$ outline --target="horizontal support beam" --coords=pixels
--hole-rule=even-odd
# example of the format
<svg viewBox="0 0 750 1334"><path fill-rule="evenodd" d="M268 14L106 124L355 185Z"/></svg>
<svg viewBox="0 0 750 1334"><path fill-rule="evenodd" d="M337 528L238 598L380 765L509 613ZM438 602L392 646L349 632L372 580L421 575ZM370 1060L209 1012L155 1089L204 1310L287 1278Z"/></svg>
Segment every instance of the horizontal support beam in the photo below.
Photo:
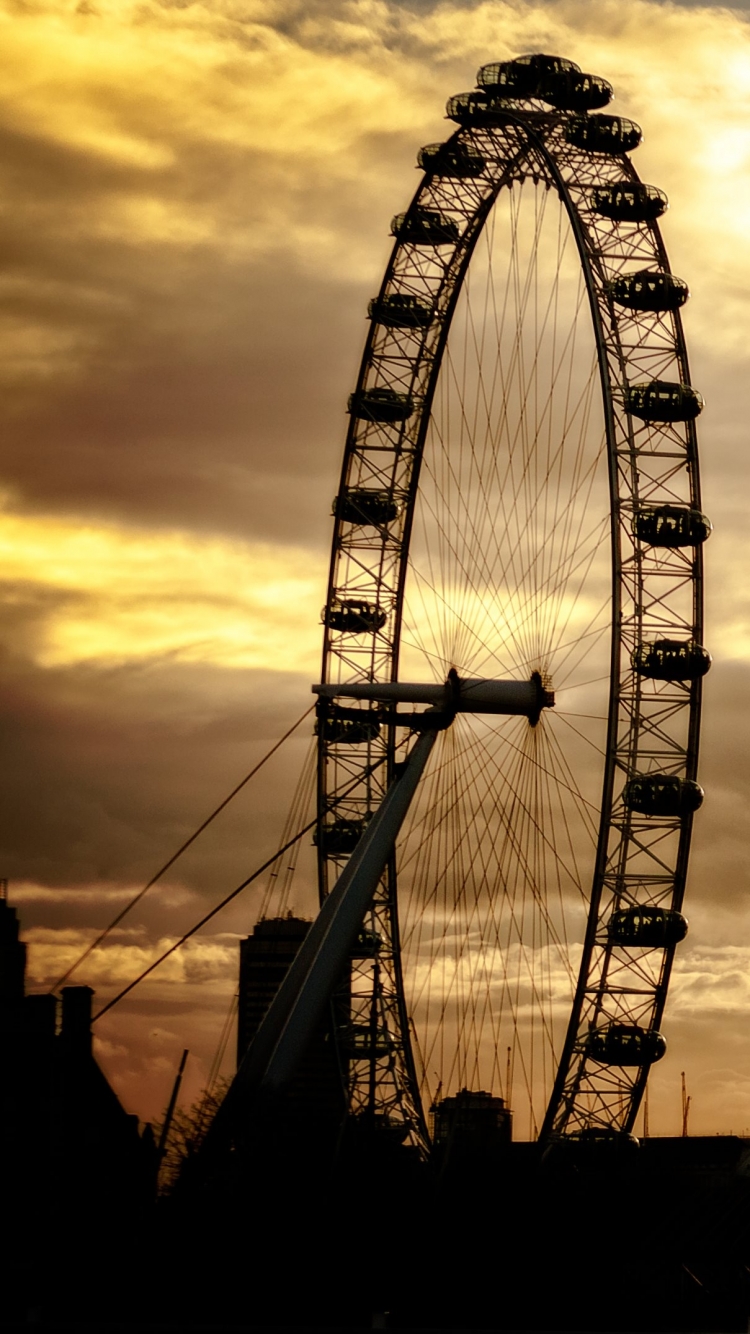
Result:
<svg viewBox="0 0 750 1334"><path fill-rule="evenodd" d="M533 673L529 681L504 681L455 677L446 684L389 682L379 683L317 684L311 690L323 698L345 698L387 704L423 704L458 712L469 712L486 714L519 715L537 719L542 708L554 707L554 692L545 689L539 673Z"/></svg>

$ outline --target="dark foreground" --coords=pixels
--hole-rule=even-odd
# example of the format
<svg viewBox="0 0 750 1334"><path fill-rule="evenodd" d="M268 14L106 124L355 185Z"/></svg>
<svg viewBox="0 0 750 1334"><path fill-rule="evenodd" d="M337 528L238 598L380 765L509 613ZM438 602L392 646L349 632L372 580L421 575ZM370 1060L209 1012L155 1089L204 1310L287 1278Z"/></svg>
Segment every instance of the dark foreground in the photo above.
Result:
<svg viewBox="0 0 750 1334"><path fill-rule="evenodd" d="M92 1164L88 1175L67 1181L63 1196L51 1199L42 1178L12 1181L5 1207L3 1318L7 1326L78 1330L103 1329L310 1329L721 1331L746 1331L750 1309L750 1142L733 1137L645 1140L638 1150L612 1160L553 1158L541 1162L536 1145L512 1144L493 1155L466 1153L428 1168L390 1138L372 1134L339 1147L335 1156L272 1134L251 1152L231 1155L207 1175L193 1176L173 1197L152 1203L139 1182L111 1181Z"/></svg>

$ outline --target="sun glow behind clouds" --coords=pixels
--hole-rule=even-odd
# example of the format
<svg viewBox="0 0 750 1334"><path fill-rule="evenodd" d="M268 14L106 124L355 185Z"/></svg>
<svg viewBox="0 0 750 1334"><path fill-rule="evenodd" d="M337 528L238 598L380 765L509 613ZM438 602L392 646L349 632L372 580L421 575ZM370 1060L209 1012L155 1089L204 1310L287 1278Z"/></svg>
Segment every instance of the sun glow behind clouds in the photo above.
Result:
<svg viewBox="0 0 750 1334"><path fill-rule="evenodd" d="M78 524L71 520L5 515L0 523L0 592L7 604L21 603L39 590L48 596L33 658L40 666L53 667L93 661L109 662L168 655L180 661L287 671L314 672L320 644L320 606L324 584L324 566L310 553L300 550L191 535Z"/></svg>
<svg viewBox="0 0 750 1334"><path fill-rule="evenodd" d="M477 64L535 49L557 51L614 81L617 111L641 122L646 137L634 160L643 178L667 189L672 205L663 227L673 266L694 291L685 319L696 358L696 383L709 400L701 428L707 508L718 528L709 548L709 647L717 658L750 659L750 608L746 595L744 513L721 519L718 499L745 493L745 362L750 294L748 136L750 117L750 27L739 14L719 8L615 0L403 5L358 0L155 3L151 0L28 0L7 7L0 53L5 111L3 380L15 390L7 420L46 490L21 468L9 480L38 517L7 516L0 535L1 593L11 628L24 612L27 643L11 629L13 648L46 669L43 689L69 721L64 750L41 754L34 735L18 748L34 774L8 771L36 818L40 780L54 779L59 827L42 858L37 835L22 847L10 840L11 876L56 876L79 836L75 814L60 805L60 752L80 766L67 781L74 801L94 787L105 811L123 811L111 774L122 769L126 734L144 745L141 713L129 716L108 774L88 753L78 714L53 693L65 667L86 684L89 667L144 660L303 672L309 682L318 674L325 567L294 530L286 545L234 540L221 532L232 483L214 505L216 537L190 534L190 510L165 518L152 506L119 510L115 470L122 455L138 486L152 458L176 460L170 482L191 477L186 462L215 450L217 477L234 476L242 439L241 467L264 475L263 504L276 516L309 485L291 453L280 465L258 406L265 375L279 405L297 405L284 430L310 454L342 435L349 370L324 330L343 278L356 284L356 339L363 338L365 301L376 288L389 244L388 219L409 200L417 145L450 133L442 114L446 96L472 84ZM744 1032L746 962L720 953L713 960L682 951L668 1013L692 1028L704 1005L704 974L736 1017L682 1057L676 1044L655 1076L678 1087L681 1064L710 1071L696 1106L707 1130L723 1125L724 1085L713 1083L714 1034ZM712 850L692 862L690 897L738 894L746 872L745 789L728 785L744 779L747 745L737 745L735 717L725 736L737 773L722 763L696 824L696 843ZM167 938L158 927L149 938L118 938L115 953L96 959L98 988L132 977ZM273 369L257 353L273 343L274 327L247 277L281 254L272 291L285 325ZM77 938L31 940L39 986L92 937L87 926ZM311 394L300 377L321 346L318 380L330 376L336 412L310 426ZM128 1011L107 1017L118 1040L107 1069L120 1072L145 1038ZM173 781L185 754L170 740L164 742L165 825L182 813L183 791ZM196 1044L206 1013L206 981L192 1011L170 1038L165 1098L172 1078L172 1048ZM558 713L602 712L599 683L558 694ZM195 996L177 959L164 972L165 1015ZM133 874L106 825L108 896ZM187 400L202 366L211 424L173 409ZM230 419L226 389L246 376L254 393ZM131 1111L153 1097L146 1073L127 1083ZM220 946L211 965L229 988L237 961ZM126 377L128 417L110 397L114 372ZM178 671L168 685L186 713L196 710ZM728 387L710 378L706 350L723 358ZM717 462L716 422L723 414L731 421ZM24 415L31 400L50 409L28 428ZM284 281L301 286L299 305L285 303ZM121 527L90 520L97 512L124 515ZM726 819L720 853L715 853L717 811ZM206 1029L202 1050L209 1065L216 1034ZM79 441L88 453L78 478L73 471ZM718 669L707 682L708 701L717 698ZM47 499L57 484L66 517ZM214 356L228 379L205 372ZM707 729L705 756L721 748ZM54 391L72 385L60 411ZM92 473L111 494L91 492ZM724 967L737 981L720 990ZM722 938L736 939L734 915ZM336 487L332 468L323 504Z"/></svg>

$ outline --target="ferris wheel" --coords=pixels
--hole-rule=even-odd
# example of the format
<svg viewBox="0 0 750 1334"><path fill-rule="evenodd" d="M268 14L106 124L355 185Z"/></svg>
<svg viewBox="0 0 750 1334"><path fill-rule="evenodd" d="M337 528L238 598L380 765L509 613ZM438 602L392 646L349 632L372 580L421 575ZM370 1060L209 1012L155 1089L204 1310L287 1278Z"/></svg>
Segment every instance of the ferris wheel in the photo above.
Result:
<svg viewBox="0 0 750 1334"><path fill-rule="evenodd" d="M693 815L704 795L696 782L702 678L711 662L702 642L702 545L712 527L701 511L695 424L704 402L691 384L680 314L689 288L671 272L657 221L669 206L663 191L640 181L629 155L642 140L634 122L599 112L612 98L612 86L562 58L534 55L481 67L476 90L448 100L452 137L419 151L422 176L409 209L393 218L394 245L379 294L369 303L369 330L355 391L337 498L320 685L318 849L321 902L365 839L379 805L430 721L420 704L442 711L430 757L366 914L340 998L339 1044L353 1113L372 1112L418 1142L428 1139L427 1111L435 1099L462 1089L494 1092L512 1105L520 1138L631 1133L650 1067L666 1050L660 1029L673 956L687 929L682 907Z"/></svg>

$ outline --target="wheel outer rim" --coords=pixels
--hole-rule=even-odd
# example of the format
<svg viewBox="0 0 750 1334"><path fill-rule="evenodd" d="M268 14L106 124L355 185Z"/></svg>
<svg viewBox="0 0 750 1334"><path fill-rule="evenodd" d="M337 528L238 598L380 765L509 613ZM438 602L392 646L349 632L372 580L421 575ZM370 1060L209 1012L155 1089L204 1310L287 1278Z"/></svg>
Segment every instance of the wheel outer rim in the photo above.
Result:
<svg viewBox="0 0 750 1334"><path fill-rule="evenodd" d="M639 459L644 431L668 436L688 474L690 507L701 510L695 423L689 421L672 428L633 421L625 409L620 388L629 378L619 329L635 319L637 312L616 309L609 287L608 255L627 231L635 252L671 271L657 222L619 225L587 211L584 203L590 186L615 179L640 180L629 158L603 159L563 142L568 114L533 111L511 115L502 127L462 127L449 142L479 151L487 160L485 176L459 180L424 175L408 210L439 207L434 196L462 196L473 208L458 243L424 259L416 294L428 291L425 274L432 264L437 317L427 329L394 331L417 342L409 382L393 385L422 399L415 421L394 428L400 450L409 439L414 455L399 548L384 534L374 582L379 606L386 587L389 591L390 640L376 633L364 654L354 654L355 670L367 679L397 679L404 596L410 538L424 446L451 321L475 245L497 196L519 168L534 160L565 204L586 280L596 344L605 421L611 505L612 596L611 687L598 847L586 934L569 1026L542 1132L542 1138L603 1126L632 1131L647 1079L648 1066L639 1067L632 1077L596 1067L585 1055L586 1032L612 1019L608 978L614 948L604 932L604 915L635 901L627 870L628 851L635 835L631 816L612 823L615 777L621 772L625 781L638 770L644 719L644 684L630 669L630 649L644 636L644 568L648 567L648 551L626 527L641 493ZM389 1020L395 1032L387 1070L394 1092L381 1104L405 1123L413 1142L426 1150L428 1136L411 1047L400 957L395 862L392 858L377 919L388 927L392 986ZM696 780L702 686L700 678L678 693L688 714L687 737L679 756L682 777ZM662 885L657 901L679 912L683 899L692 824L692 814L679 819L679 843L668 885ZM351 418L338 495L345 495L351 463L363 454L362 439L384 427ZM665 947L645 1026L656 1031L661 1023L675 947ZM697 545L691 561L692 617L688 637L702 643L702 550ZM691 384L680 310L659 315L672 330L680 381ZM328 781L330 748L321 740L319 747L319 822L330 815L333 794ZM419 247L396 240L377 300L398 289L399 261ZM344 549L342 521L336 515L327 604L344 593L336 585L339 561ZM393 772L395 737L389 728L373 795L376 800ZM355 393L366 387L380 327L374 320L369 330ZM327 627L324 633L322 681L332 680L337 656L335 641ZM331 862L319 844L320 897L327 893ZM504 170L498 170L500 144L512 140ZM623 559L623 537L631 550L626 569ZM396 564L398 580L386 580Z"/></svg>

